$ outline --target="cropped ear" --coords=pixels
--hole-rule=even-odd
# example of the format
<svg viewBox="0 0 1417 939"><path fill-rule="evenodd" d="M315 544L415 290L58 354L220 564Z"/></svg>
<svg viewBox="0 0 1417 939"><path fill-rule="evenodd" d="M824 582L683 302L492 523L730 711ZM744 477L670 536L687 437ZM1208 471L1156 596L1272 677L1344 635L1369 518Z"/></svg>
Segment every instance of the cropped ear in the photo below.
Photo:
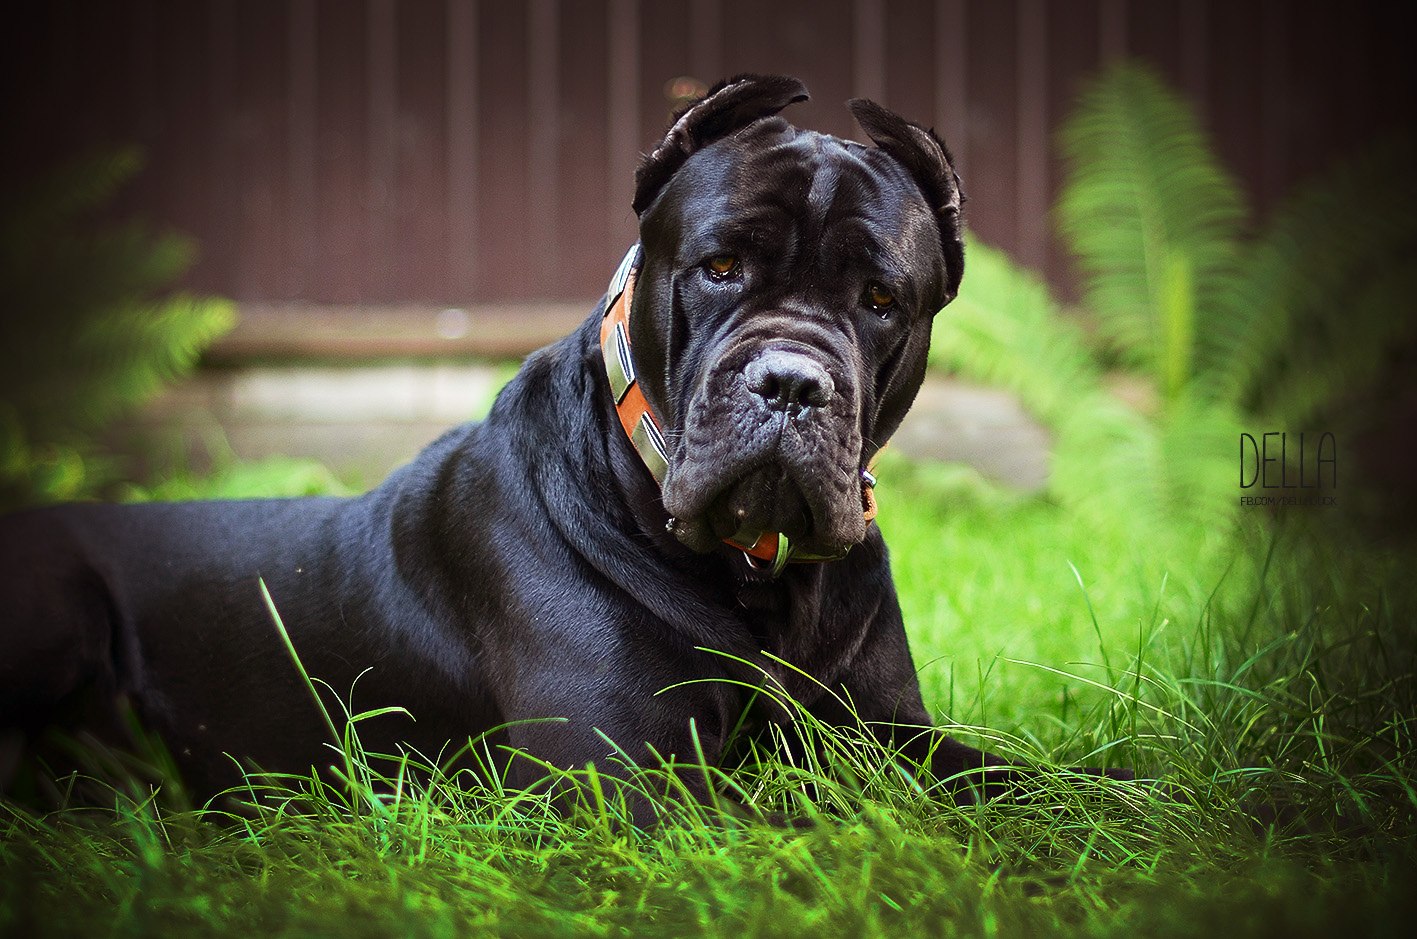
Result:
<svg viewBox="0 0 1417 939"><path fill-rule="evenodd" d="M956 297L963 270L963 255L961 210L964 199L949 151L933 131L924 128L867 99L853 99L846 104L861 127L876 145L905 166L936 212L946 264L946 302Z"/></svg>
<svg viewBox="0 0 1417 939"><path fill-rule="evenodd" d="M707 92L705 96L679 112L664 138L642 162L636 174L636 191L632 207L637 215L642 213L672 176L693 153L759 119L776 114L788 105L809 98L805 86L796 78L745 74L721 81Z"/></svg>

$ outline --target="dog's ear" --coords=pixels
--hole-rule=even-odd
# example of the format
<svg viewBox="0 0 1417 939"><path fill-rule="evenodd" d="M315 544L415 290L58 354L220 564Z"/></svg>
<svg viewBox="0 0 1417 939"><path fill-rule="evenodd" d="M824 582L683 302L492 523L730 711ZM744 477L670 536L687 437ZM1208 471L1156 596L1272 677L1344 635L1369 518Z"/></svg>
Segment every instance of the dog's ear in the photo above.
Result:
<svg viewBox="0 0 1417 939"><path fill-rule="evenodd" d="M904 165L920 187L936 212L946 264L946 302L953 299L957 293L963 270L962 218L961 211L964 198L947 148L934 132L911 122L868 99L852 99L847 105L861 127L876 145Z"/></svg>
<svg viewBox="0 0 1417 939"><path fill-rule="evenodd" d="M709 144L759 119L773 115L789 105L809 98L807 90L799 80L789 77L744 74L721 81L706 93L704 97L680 111L663 139L643 161L636 174L636 191L632 207L637 215L642 213L672 176L691 155Z"/></svg>

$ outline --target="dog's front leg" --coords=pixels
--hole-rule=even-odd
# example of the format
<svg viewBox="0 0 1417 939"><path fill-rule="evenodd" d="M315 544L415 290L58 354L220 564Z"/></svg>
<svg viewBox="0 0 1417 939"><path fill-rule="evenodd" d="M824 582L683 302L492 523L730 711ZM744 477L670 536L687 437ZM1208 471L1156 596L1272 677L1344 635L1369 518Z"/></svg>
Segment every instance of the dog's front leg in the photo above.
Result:
<svg viewBox="0 0 1417 939"><path fill-rule="evenodd" d="M913 764L926 769L957 803L966 804L1000 796L1020 797L1038 772L960 742L935 726L924 704L897 602L892 591L879 606L866 637L842 684L843 695L825 706L823 718L831 722L862 722L870 727L879 741ZM1074 772L1123 779L1134 778L1129 770L1082 768Z"/></svg>
<svg viewBox="0 0 1417 939"><path fill-rule="evenodd" d="M719 805L708 766L717 766L723 752L723 709L713 697L727 692L708 683L675 687L675 679L644 663L638 670L598 672L579 676L562 667L520 690L503 708L508 720L505 778L510 788L551 794L564 812L576 812L577 806L624 805L626 814L637 827L650 827L674 807Z"/></svg>

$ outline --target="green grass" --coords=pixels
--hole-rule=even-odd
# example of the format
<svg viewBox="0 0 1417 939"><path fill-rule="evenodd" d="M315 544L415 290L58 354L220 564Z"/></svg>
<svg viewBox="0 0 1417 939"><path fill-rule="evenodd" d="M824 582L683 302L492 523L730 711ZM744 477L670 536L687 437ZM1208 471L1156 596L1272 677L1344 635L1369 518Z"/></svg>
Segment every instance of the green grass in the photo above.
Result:
<svg viewBox="0 0 1417 939"><path fill-rule="evenodd" d="M269 793L264 808L242 819L203 817L167 794L144 798L115 791L111 808L63 811L40 819L13 809L0 816L0 934L209 935L1011 935L1365 935L1397 930L1415 913L1412 621L1409 556L1368 547L1318 510L1274 531L1258 525L1227 542L1180 538L1161 551L1120 529L1092 530L1049 502L1005 496L961 474L889 462L882 468L882 515L923 688L941 721L984 734L993 748L1049 766L1123 762L1170 781L1176 801L1149 787L1043 773L1028 802L954 808L848 732L828 737L829 765L787 766L768 757L723 782L763 808L818 819L809 829L780 828L709 810L680 809L651 833L627 827L618 802L589 796L567 817L541 800L497 788L403 781L395 796L303 783L312 795ZM399 767L361 754L355 723L333 765L398 778ZM673 785L651 768L636 781L653 795Z"/></svg>

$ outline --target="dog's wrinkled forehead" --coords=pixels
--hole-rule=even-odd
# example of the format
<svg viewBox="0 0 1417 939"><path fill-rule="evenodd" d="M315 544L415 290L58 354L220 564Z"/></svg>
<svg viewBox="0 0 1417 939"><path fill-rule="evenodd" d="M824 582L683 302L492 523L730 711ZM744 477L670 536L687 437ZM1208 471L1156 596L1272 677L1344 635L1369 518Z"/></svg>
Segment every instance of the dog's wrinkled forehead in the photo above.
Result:
<svg viewBox="0 0 1417 939"><path fill-rule="evenodd" d="M902 278L917 281L923 294L939 294L945 273L938 226L931 208L906 168L883 150L793 126L781 118L767 118L700 149L684 163L640 221L645 243L688 265L716 252L809 253L828 263L866 263ZM921 259L934 259L931 266L922 270Z"/></svg>

